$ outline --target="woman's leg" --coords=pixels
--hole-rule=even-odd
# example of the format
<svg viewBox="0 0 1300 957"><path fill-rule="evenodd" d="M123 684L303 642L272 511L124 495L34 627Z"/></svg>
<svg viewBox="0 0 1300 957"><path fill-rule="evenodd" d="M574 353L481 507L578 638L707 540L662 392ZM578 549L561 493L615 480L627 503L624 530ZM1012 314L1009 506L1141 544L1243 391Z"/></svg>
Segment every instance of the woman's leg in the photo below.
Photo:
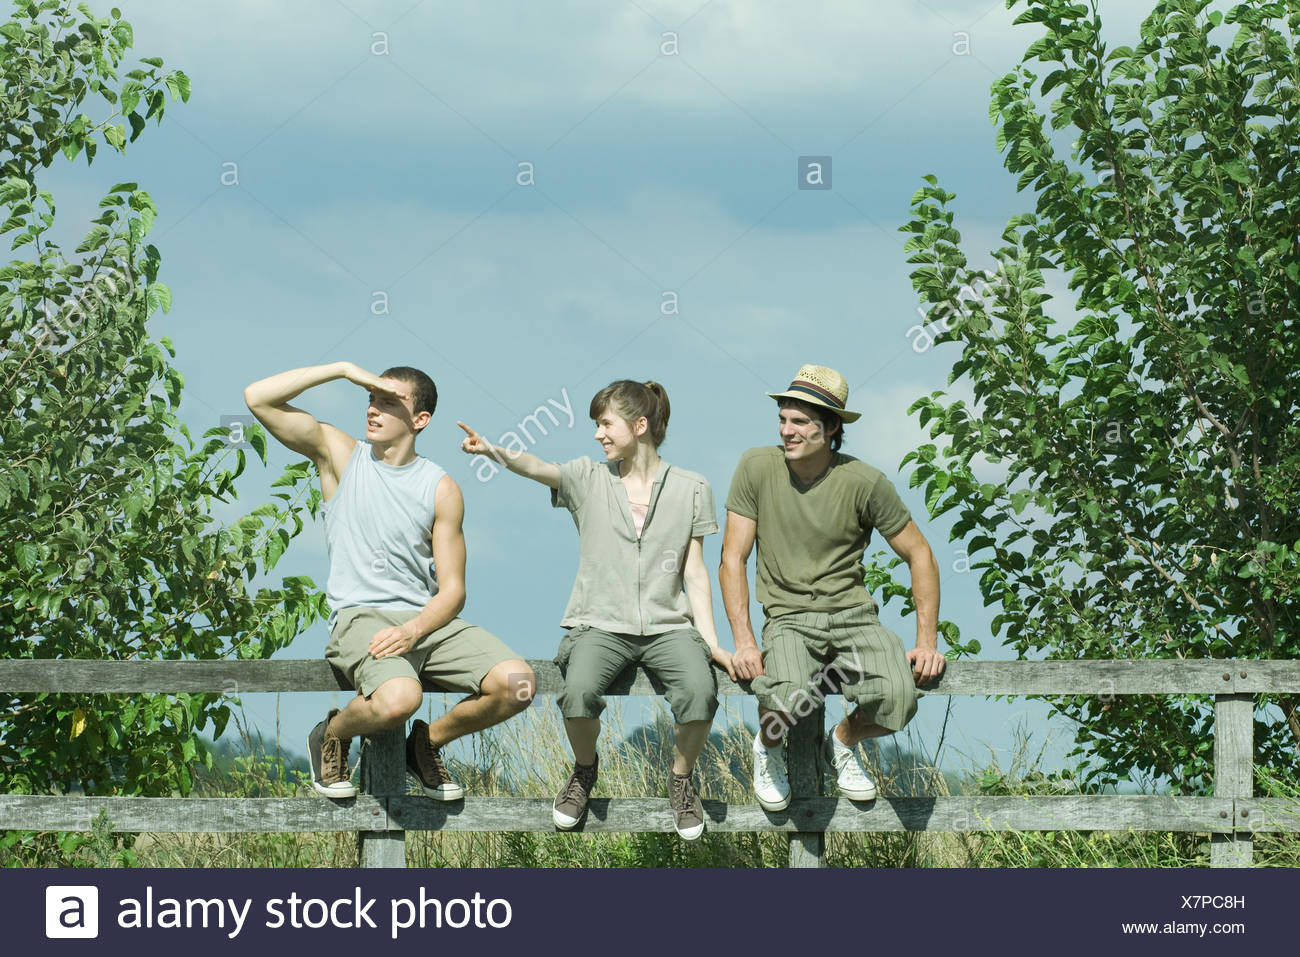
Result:
<svg viewBox="0 0 1300 957"><path fill-rule="evenodd" d="M672 772L680 775L690 774L707 740L718 704L710 651L703 639L694 629L686 628L660 635L648 645L642 659L643 664L661 678L665 685L665 694L676 721Z"/></svg>
<svg viewBox="0 0 1300 957"><path fill-rule="evenodd" d="M672 770L675 774L683 775L691 773L708 737L713 722L709 719L676 724Z"/></svg>
<svg viewBox="0 0 1300 957"><path fill-rule="evenodd" d="M566 650L564 667L565 687L558 700L566 730L577 764L590 765L595 759L597 741L601 725L599 717L606 706L602 694L631 658L626 642L614 635L591 628L583 628Z"/></svg>
<svg viewBox="0 0 1300 957"><path fill-rule="evenodd" d="M599 718L565 718L565 728L576 762L582 765L590 765L595 761L597 740L600 732L601 723Z"/></svg>

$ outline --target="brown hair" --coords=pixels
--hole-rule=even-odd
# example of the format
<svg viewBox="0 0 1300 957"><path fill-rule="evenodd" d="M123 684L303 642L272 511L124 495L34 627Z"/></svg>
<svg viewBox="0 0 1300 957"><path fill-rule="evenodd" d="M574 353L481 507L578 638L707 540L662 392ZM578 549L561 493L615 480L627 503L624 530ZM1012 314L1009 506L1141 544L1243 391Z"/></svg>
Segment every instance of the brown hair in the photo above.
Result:
<svg viewBox="0 0 1300 957"><path fill-rule="evenodd" d="M631 423L644 416L647 420L650 439L657 448L665 440L670 411L670 404L663 386L653 380L641 383L630 380L618 380L603 388L592 398L589 409L589 416L593 421L610 408L623 419Z"/></svg>

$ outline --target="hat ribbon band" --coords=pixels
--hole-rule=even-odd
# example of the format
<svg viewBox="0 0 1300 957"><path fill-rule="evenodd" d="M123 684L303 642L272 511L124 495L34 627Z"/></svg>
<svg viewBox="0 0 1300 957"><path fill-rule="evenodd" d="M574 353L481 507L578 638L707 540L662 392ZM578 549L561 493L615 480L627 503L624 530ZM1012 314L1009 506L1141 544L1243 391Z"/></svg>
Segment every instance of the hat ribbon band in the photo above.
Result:
<svg viewBox="0 0 1300 957"><path fill-rule="evenodd" d="M829 402L839 409L844 409L844 403L831 393L824 390L811 383L797 380L791 384L789 391L798 391L807 393Z"/></svg>

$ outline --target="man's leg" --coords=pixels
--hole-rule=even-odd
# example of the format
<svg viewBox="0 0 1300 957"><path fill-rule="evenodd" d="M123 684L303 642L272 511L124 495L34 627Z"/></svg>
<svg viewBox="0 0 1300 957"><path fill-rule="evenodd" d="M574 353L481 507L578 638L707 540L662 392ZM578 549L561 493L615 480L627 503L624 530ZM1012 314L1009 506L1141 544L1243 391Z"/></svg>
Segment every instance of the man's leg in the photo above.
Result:
<svg viewBox="0 0 1300 957"><path fill-rule="evenodd" d="M787 733L794 724L796 719L788 713L767 708L760 705L758 709L759 719L759 738L765 747L777 747L782 744Z"/></svg>
<svg viewBox="0 0 1300 957"><path fill-rule="evenodd" d="M855 708L853 712L846 716L835 728L834 733L838 741L851 748L865 739L889 735L896 733L893 729L887 728L868 719L864 714L861 708Z"/></svg>
<svg viewBox="0 0 1300 957"><path fill-rule="evenodd" d="M874 609L869 606L860 606L831 616L826 642L835 655L829 670L837 673L847 701L853 701L857 707L834 728L835 739L851 748L865 739L889 735L904 727L916 712L918 698L913 675L900 638L880 623Z"/></svg>
<svg viewBox="0 0 1300 957"><path fill-rule="evenodd" d="M464 735L490 727L518 714L527 708L534 698L536 683L535 674L527 663L519 659L508 659L493 666L481 680L478 692L463 699L428 726L429 739L434 748L440 749Z"/></svg>
<svg viewBox="0 0 1300 957"><path fill-rule="evenodd" d="M790 795L786 760L782 748L785 736L798 720L817 710L824 700L824 693L818 682L823 663L815 657L810 647L825 629L826 613L795 612L765 621L762 634L764 674L753 679L751 686L759 704L759 732L754 741L754 791L761 806L770 811L782 810L789 805Z"/></svg>
<svg viewBox="0 0 1300 957"><path fill-rule="evenodd" d="M431 724L418 719L414 721L407 739L407 767L418 779L425 794L437 800L448 801L459 800L464 794L464 787L452 777L442 758L441 749L456 739L499 723L527 708L535 694L535 676L531 668L494 635L480 627L456 618L430 635L420 671L421 677L444 689L470 693Z"/></svg>
<svg viewBox="0 0 1300 957"><path fill-rule="evenodd" d="M404 724L406 720L418 710L422 701L423 694L419 681L413 678L395 677L385 681L368 697L359 694L340 712L336 715L328 727L328 732L344 741L357 736L370 734Z"/></svg>
<svg viewBox="0 0 1300 957"><path fill-rule="evenodd" d="M415 664L406 656L373 657L369 653L369 641L378 630L403 623L410 614L362 606L354 606L340 610L326 650L326 659L337 672L358 691L358 695L341 711L333 711L308 735L308 752L312 767L314 789L327 796L350 796L356 792L348 782L347 756L352 737L376 732L400 725L419 708L423 696Z"/></svg>
<svg viewBox="0 0 1300 957"><path fill-rule="evenodd" d="M826 757L836 776L840 792L853 800L873 800L878 791L855 747L861 740L893 734L910 720L916 709L916 693L911 671L899 637L880 624L874 606L865 605L832 614L825 641L835 654L830 670L839 672L840 685L846 700L857 707L836 726L826 744Z"/></svg>
<svg viewBox="0 0 1300 957"><path fill-rule="evenodd" d="M403 725L407 717L418 709L422 696L419 682L410 677L392 677L383 682L367 697L359 693L342 711L333 710L308 736L308 754L312 769L313 789L328 797L344 798L354 796L357 790L350 782L350 772L347 759L352 737Z"/></svg>
<svg viewBox="0 0 1300 957"><path fill-rule="evenodd" d="M421 678L447 690L468 692L467 696L427 726L429 742L437 750L465 735L497 724L525 710L535 695L536 679L531 667L498 638L480 626L456 618L428 636L425 656L420 668Z"/></svg>

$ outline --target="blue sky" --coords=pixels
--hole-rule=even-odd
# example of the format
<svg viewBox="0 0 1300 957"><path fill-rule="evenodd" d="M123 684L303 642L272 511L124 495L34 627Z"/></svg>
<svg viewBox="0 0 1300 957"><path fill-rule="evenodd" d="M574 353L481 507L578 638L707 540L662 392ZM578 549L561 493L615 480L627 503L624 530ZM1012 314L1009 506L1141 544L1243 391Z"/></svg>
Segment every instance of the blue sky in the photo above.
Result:
<svg viewBox="0 0 1300 957"><path fill-rule="evenodd" d="M459 448L458 418L495 440L548 400L573 402L575 425L562 416L532 451L556 462L597 451L585 413L591 394L617 377L663 382L674 406L663 456L711 479L720 513L735 462L746 448L776 441L776 408L763 392L781 390L805 361L831 365L847 376L861 421L847 427L845 449L890 474L935 549L943 576L942 614L985 643L984 658L1015 657L988 636L990 618L941 521L931 522L897 466L924 437L904 411L918 396L946 387L952 347L917 352L907 331L918 322L903 246L910 197L928 172L957 194L958 223L972 264L985 264L1007 217L1033 207L1001 166L988 116L988 88L1038 35L1035 26L1013 27L1001 0L914 0L900 4L735 2L562 2L543 4L325 1L303 2L116 0L135 30L135 56L157 55L192 78L193 95L118 157L103 149L92 167L59 165L47 174L67 237L78 239L97 200L117 180L138 180L160 207L154 234L175 306L154 328L174 340L186 385L182 416L197 434L243 409L243 386L285 368L348 358L374 371L399 362L425 368L439 385L440 407L416 448L448 469L466 495L470 619L491 629L526 657L551 657L578 556L572 522L538 486L505 473L483 483ZM1017 726L1041 742L1050 727L1039 704L955 699L947 742L976 761L1013 746ZM365 394L342 380L307 393L298 404L356 435L363 429ZM281 736L296 750L330 696L290 695L278 702ZM275 571L326 580L326 557L319 524L299 537ZM797 158L831 156L831 189L797 190ZM240 494L247 511L293 454L277 447L265 475L254 468ZM934 748L945 699L929 699L913 725L920 742ZM323 623L302 634L280 657L319 657L327 638ZM246 696L246 714L270 736L278 713L273 696ZM1130 33L1138 17L1129 4L1102 4L1115 32ZM915 625L887 608L884 620L911 646ZM1060 756L1070 728L1060 721L1048 756ZM726 646L731 636L715 589L716 620ZM706 541L706 560L716 569L720 535ZM948 750L945 765L967 763Z"/></svg>

